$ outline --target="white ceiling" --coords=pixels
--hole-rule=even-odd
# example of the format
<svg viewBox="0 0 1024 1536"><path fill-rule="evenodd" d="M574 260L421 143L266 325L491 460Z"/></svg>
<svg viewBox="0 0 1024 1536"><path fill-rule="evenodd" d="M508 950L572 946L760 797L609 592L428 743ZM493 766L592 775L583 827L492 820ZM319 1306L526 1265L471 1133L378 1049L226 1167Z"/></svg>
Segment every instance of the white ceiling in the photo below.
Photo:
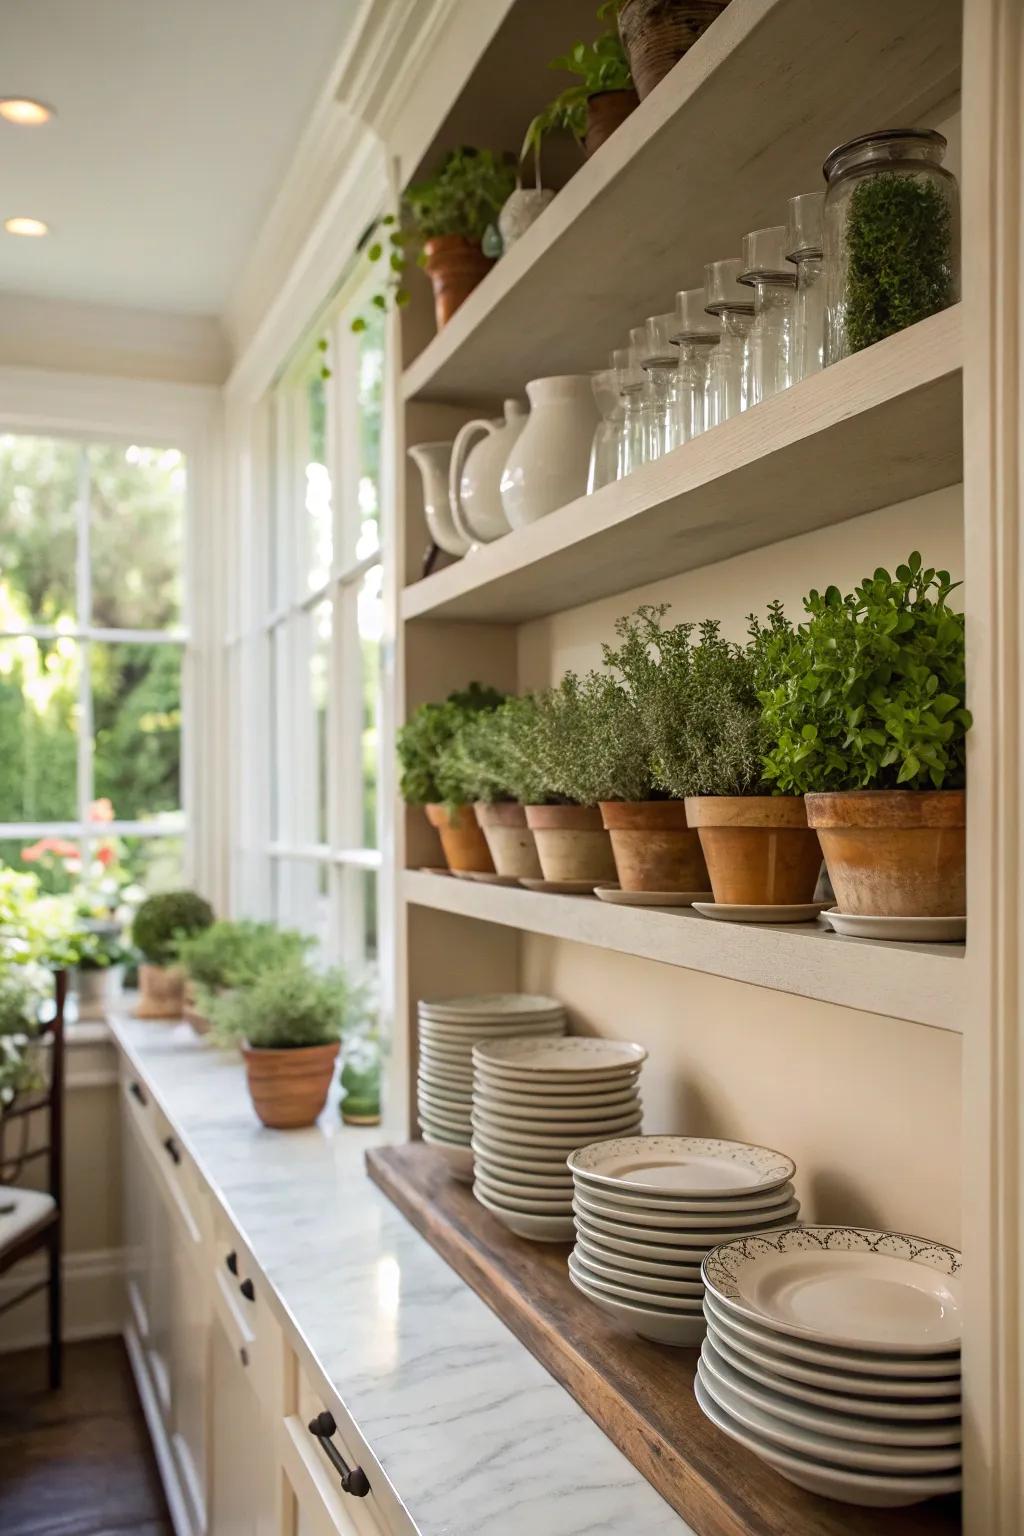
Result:
<svg viewBox="0 0 1024 1536"><path fill-rule="evenodd" d="M263 220L359 4L356 0L0 0L0 94L33 96L57 107L57 118L43 128L17 128L0 120L0 221L23 213L48 221L52 232L45 240L17 238L0 231L0 290L196 314L219 314Z"/></svg>

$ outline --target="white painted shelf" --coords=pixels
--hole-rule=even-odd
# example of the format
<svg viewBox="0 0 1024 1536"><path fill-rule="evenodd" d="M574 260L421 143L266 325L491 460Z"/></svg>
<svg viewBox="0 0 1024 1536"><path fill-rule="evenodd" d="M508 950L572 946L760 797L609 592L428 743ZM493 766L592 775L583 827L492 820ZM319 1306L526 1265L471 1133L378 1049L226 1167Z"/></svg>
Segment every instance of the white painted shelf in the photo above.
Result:
<svg viewBox="0 0 1024 1536"><path fill-rule="evenodd" d="M432 618L516 622L532 619L693 569L952 484L962 480L962 316L958 305L831 367L703 435L660 460L505 537L402 591L402 619Z"/></svg>
<svg viewBox="0 0 1024 1536"><path fill-rule="evenodd" d="M958 945L912 945L842 938L817 925L742 925L715 922L689 909L635 908L606 904L593 897L569 897L460 880L419 871L405 871L401 890L407 903L528 932L568 940L869 1012L962 1033L967 1008L964 948Z"/></svg>
<svg viewBox="0 0 1024 1536"><path fill-rule="evenodd" d="M635 113L581 169L404 373L404 397L478 403L521 391L529 378L600 366L631 325L670 307L676 290L702 282L704 262L737 253L744 231L784 220L787 197L821 185L821 164L828 151L847 137L881 126L916 124L959 87L961 4L953 0L732 0L727 9Z"/></svg>

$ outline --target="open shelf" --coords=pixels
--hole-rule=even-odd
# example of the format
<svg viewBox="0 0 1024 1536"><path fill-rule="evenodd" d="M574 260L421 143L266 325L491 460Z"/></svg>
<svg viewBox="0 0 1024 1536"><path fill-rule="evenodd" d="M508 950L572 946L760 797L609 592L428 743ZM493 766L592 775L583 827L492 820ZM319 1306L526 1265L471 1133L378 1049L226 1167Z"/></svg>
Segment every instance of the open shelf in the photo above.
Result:
<svg viewBox="0 0 1024 1536"><path fill-rule="evenodd" d="M959 482L963 474L962 433L961 307L957 305L831 367L704 434L656 462L505 537L402 591L402 617L522 622L703 566Z"/></svg>
<svg viewBox="0 0 1024 1536"><path fill-rule="evenodd" d="M786 925L743 925L713 921L689 909L636 908L603 903L595 897L569 897L457 879L419 871L405 871L402 890L408 903L528 932L576 942L941 1029L962 1033L967 1005L963 946L886 943L841 937L816 924Z"/></svg>
<svg viewBox="0 0 1024 1536"><path fill-rule="evenodd" d="M421 1144L370 1150L367 1154L369 1176L577 1401L669 1503L702 1536L953 1536L960 1531L959 1499L949 1498L899 1510L866 1509L823 1499L798 1489L719 1431L702 1413L692 1392L698 1351L670 1348L642 1340L615 1323L571 1286L566 1261L569 1246L534 1243L515 1237L474 1199L468 1187L453 1182L436 1152Z"/></svg>
<svg viewBox="0 0 1024 1536"><path fill-rule="evenodd" d="M822 158L846 137L893 123L913 124L950 98L959 86L961 8L957 0L858 0L732 0L727 9L631 117L582 168L404 373L404 397L477 403L519 393L529 378L598 367L631 326L670 307L676 290L702 282L704 262L737 253L743 232L783 220L788 196L820 186Z"/></svg>

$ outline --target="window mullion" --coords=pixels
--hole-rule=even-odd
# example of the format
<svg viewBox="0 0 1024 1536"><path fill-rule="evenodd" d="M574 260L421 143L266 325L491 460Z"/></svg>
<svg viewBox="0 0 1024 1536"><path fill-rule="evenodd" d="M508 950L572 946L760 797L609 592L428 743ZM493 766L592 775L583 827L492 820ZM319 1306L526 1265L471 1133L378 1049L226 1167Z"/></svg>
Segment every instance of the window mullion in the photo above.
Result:
<svg viewBox="0 0 1024 1536"><path fill-rule="evenodd" d="M89 808L94 799L94 759L93 700L91 670L92 648L90 640L81 640L78 644L79 671L78 688L77 798L79 820L88 820ZM91 626L92 615L90 466L87 449L83 444L79 454L79 486L76 507L76 580L78 621L84 631Z"/></svg>

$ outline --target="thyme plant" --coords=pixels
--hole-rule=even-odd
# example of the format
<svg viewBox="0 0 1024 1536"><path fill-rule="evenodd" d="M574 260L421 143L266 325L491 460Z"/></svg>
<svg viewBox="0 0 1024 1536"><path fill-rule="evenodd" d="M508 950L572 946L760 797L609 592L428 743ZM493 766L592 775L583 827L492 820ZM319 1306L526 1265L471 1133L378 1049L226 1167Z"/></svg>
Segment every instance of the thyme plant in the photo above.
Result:
<svg viewBox="0 0 1024 1536"><path fill-rule="evenodd" d="M225 1048L243 1041L255 1048L280 1049L309 1047L331 1043L365 1022L367 1008L365 991L352 983L341 969L318 973L299 958L262 973L245 986L221 994L210 1002L210 1017L214 1041Z"/></svg>

